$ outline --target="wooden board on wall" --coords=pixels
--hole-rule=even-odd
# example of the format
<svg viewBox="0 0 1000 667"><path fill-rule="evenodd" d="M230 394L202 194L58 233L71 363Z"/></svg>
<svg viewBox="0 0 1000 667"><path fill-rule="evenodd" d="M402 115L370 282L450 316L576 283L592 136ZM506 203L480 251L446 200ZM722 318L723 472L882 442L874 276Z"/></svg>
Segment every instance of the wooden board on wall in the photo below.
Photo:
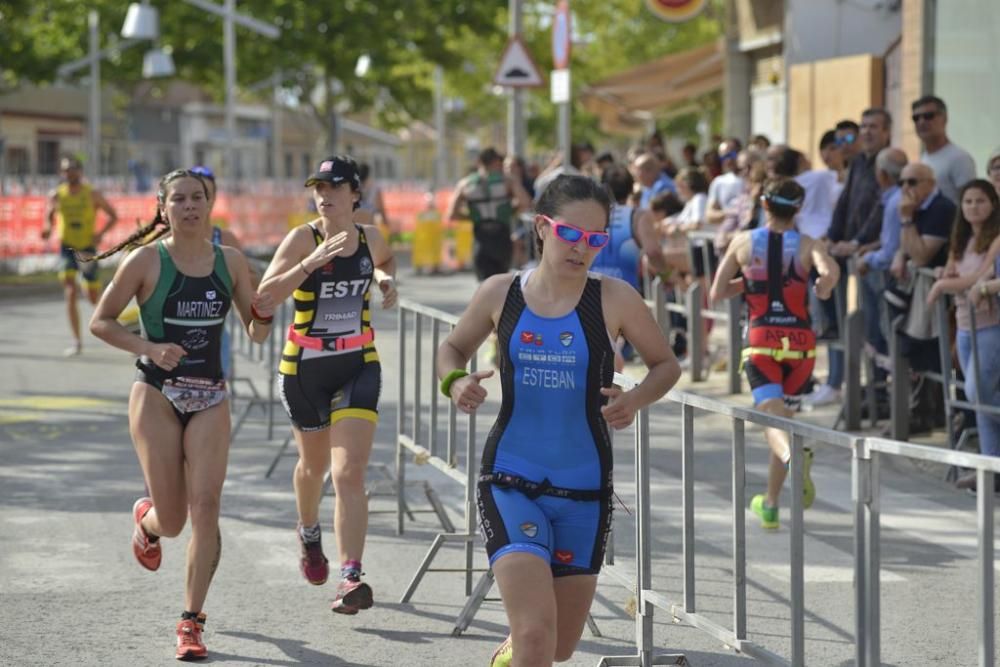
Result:
<svg viewBox="0 0 1000 667"><path fill-rule="evenodd" d="M788 113L788 144L808 156L815 168L822 168L818 146L819 141L825 131L834 127L839 120L850 119L860 123L861 112L866 108L883 106L884 90L883 62L881 58L870 54L863 54L794 65L789 68Z"/></svg>

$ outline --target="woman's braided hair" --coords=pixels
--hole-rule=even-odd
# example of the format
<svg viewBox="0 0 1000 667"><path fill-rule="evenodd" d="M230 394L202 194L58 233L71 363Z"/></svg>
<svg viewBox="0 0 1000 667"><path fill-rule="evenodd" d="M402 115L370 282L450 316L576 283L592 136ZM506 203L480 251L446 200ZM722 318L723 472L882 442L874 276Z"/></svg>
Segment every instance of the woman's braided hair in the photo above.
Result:
<svg viewBox="0 0 1000 667"><path fill-rule="evenodd" d="M85 257L74 249L74 253L79 261L96 261L113 255L124 249L133 249L150 244L170 232L170 226L168 220L162 215L162 206L166 203L167 188L169 184L182 178L193 178L200 182L208 198L208 190L203 176L188 169L177 169L166 174L159 182L157 192L157 209L154 219L148 224L139 228L127 238L111 249L95 256Z"/></svg>

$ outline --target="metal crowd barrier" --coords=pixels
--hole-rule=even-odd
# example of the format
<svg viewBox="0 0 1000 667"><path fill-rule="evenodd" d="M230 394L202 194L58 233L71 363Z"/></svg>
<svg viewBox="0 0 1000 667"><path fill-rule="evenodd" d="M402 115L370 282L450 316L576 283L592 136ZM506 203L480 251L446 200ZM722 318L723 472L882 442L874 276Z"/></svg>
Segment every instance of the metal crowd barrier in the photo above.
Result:
<svg viewBox="0 0 1000 667"><path fill-rule="evenodd" d="M701 279L697 279L683 292L681 302L667 302L661 279L657 278L647 283L650 287L646 298L662 331L668 338L672 327L670 313L684 315L686 319L685 334L687 338L690 378L693 383L705 380L707 375L704 363L707 342L705 320L725 323L727 335L727 363L728 393L739 394L742 390L740 368L742 347L741 322L743 314L742 300L738 299L727 299L725 311L713 310L706 307L706 288ZM704 279L711 283L718 262L714 252L714 233L706 231L692 231L687 233L691 263L694 267L696 255L700 254L701 264L706 270Z"/></svg>
<svg viewBox="0 0 1000 667"><path fill-rule="evenodd" d="M1000 458L876 438L865 438L784 418L689 393L673 391L653 407L680 405L682 422L683 598L677 602L652 587L652 549L649 447L649 408L637 413L635 449L636 521L635 571L627 574L612 564L604 570L634 591L637 599L635 654L603 657L599 665L687 664L683 655L657 655L653 643L653 615L656 608L712 636L734 650L770 665L805 665L803 466L804 443L850 449L854 528L855 660L858 667L874 667L881 664L880 577L881 557L879 468L882 456L896 456L976 470L978 543L977 590L978 664L982 667L994 666L995 637L994 598L994 476L1000 472ZM397 449L398 533L404 531L403 485L408 452L465 487L465 522L462 530L438 534L400 602L408 602L426 572L436 571L465 573L467 602L452 633L462 634L494 582L486 569L473 589L473 554L477 521L475 497L477 455L475 415L468 415L463 453L459 455L456 408L448 401L447 437L443 451L439 439L439 402L433 371L442 328L454 326L459 317L403 299L400 304L400 376ZM747 633L745 424L786 430L791 441L790 488L791 654L787 659L750 640ZM695 410L728 417L732 424L732 622L728 628L698 612L695 582L696 566L694 472ZM435 570L430 566L441 546L450 541L465 545L465 567ZM431 366L425 370L422 337L425 320L431 324ZM430 417L426 433L424 429L422 387L431 379ZM414 373L406 374L407 333L414 335ZM408 421L407 391L403 378L414 377L412 419ZM628 387L632 381L616 373L616 382ZM477 370L475 357L469 369ZM406 325L412 315L415 326Z"/></svg>
<svg viewBox="0 0 1000 667"><path fill-rule="evenodd" d="M951 324L949 312L955 301L949 294L938 299L934 306L933 318L938 332L937 340L941 371L937 373L931 372L921 373L925 378L939 383L942 388L948 444L951 449L960 449L965 446L967 438L975 432L974 428L967 428L960 438L956 438L952 422L956 408L986 412L1000 416L1000 406L985 405L976 396L976 402L961 401L956 398L957 389L962 387L952 361L951 340ZM898 333L905 323L905 315L898 317L893 323L890 347L892 381L891 394L892 413L891 432L893 439L906 440L909 436L910 401L911 395L910 366L901 349ZM975 373L980 373L980 356L975 319L975 309L970 308L972 360L971 365ZM917 280L930 284L936 280L933 269L917 269ZM953 468L949 473L949 478L955 474ZM981 385L977 376L977 387Z"/></svg>

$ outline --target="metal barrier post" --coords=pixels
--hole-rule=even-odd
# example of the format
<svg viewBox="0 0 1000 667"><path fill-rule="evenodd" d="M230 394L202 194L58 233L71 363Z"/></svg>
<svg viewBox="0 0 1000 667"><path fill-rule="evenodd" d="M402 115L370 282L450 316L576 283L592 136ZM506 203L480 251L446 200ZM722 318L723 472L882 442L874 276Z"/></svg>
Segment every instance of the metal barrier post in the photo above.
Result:
<svg viewBox="0 0 1000 667"><path fill-rule="evenodd" d="M682 479L683 534L684 582L684 611L690 614L696 612L695 593L695 546L694 523L694 445L693 427L694 407L684 404L682 408Z"/></svg>
<svg viewBox="0 0 1000 667"><path fill-rule="evenodd" d="M978 543L978 567L977 580L979 595L978 615L979 667L990 667L994 666L995 644L994 607L994 511L995 507L994 484L995 473L980 469L977 473L977 499Z"/></svg>
<svg viewBox="0 0 1000 667"><path fill-rule="evenodd" d="M705 346L704 325L702 317L702 307L703 289L701 283L697 280L691 284L686 292L687 304L687 337L690 379L693 383L703 380L702 370L704 359Z"/></svg>
<svg viewBox="0 0 1000 667"><path fill-rule="evenodd" d="M440 328L437 320L431 319L432 346L430 376L432 380L430 390L431 402L429 432L427 441L429 450L432 456L437 456L438 418L439 402L440 398L435 381L438 357L438 350L440 342Z"/></svg>
<svg viewBox="0 0 1000 667"><path fill-rule="evenodd" d="M468 417L467 426L467 441L465 461L466 467L465 502L465 528L468 535L473 536L477 534L477 519L476 494L478 477L477 470L476 443L476 412L472 412ZM466 577L466 596L472 595L473 582L472 578L473 574L474 545L472 540L466 540L465 545ZM475 373L477 369L477 355L473 355L469 364L470 373Z"/></svg>
<svg viewBox="0 0 1000 667"><path fill-rule="evenodd" d="M398 310L398 371L397 413L396 418L397 434L404 434L406 408L405 395L406 358L406 309L401 307ZM399 443L397 438L396 482L397 488L397 535L402 535L404 531L405 460L406 452L403 446Z"/></svg>
<svg viewBox="0 0 1000 667"><path fill-rule="evenodd" d="M803 437L798 434L791 434L791 458L790 462L791 490L790 510L791 514L790 550L791 636L791 664L796 665L804 665L805 648L804 625L804 577L803 573L804 553L803 490L804 484L804 456Z"/></svg>
<svg viewBox="0 0 1000 667"><path fill-rule="evenodd" d="M729 394L740 394L742 390L741 385L740 369L742 352L741 320L742 308L741 299L733 298L727 301L728 320L727 325L727 334L729 349L728 364Z"/></svg>
<svg viewBox="0 0 1000 667"><path fill-rule="evenodd" d="M867 534L866 525L867 509L870 504L872 483L870 454L863 440L857 440L852 449L852 498L854 505L854 588L855 622L855 658L857 667L870 667L867 661L868 653L868 625L867 602L869 596L866 554L867 550L866 544Z"/></svg>
<svg viewBox="0 0 1000 667"><path fill-rule="evenodd" d="M864 547L865 554L866 584L865 606L867 610L867 664L873 667L881 665L880 652L880 513L879 492L879 453L870 452L870 494L865 507L865 527L866 535Z"/></svg>
<svg viewBox="0 0 1000 667"><path fill-rule="evenodd" d="M412 439L415 444L421 445L422 393L423 378L422 374L423 356L422 342L423 338L423 315L415 312L414 337L414 411L412 423Z"/></svg>
<svg viewBox="0 0 1000 667"><path fill-rule="evenodd" d="M840 318L842 338L844 347L845 381L846 395L844 405L845 430L859 430L861 423L860 415L861 397L861 362L863 355L864 339L863 316L859 309L858 296L859 288L856 274L851 273L839 284L837 291L838 314Z"/></svg>
<svg viewBox="0 0 1000 667"><path fill-rule="evenodd" d="M669 341L671 328L670 315L666 305L666 293L661 279L658 277L653 280L654 295L653 293L654 309L654 317L660 328L665 338Z"/></svg>
<svg viewBox="0 0 1000 667"><path fill-rule="evenodd" d="M908 361L902 354L900 336L905 320L905 316L901 315L892 321L889 344L890 348L892 382L890 389L890 400L891 434L893 439L904 441L908 439L909 433L910 407L910 369Z"/></svg>
<svg viewBox="0 0 1000 667"><path fill-rule="evenodd" d="M954 410L951 382L953 376L952 359L949 337L946 333L949 325L946 299L943 295L935 304L935 314L939 329L938 345L942 379L942 387L944 403L947 440L950 449L956 449L957 445L954 431L952 427Z"/></svg>
<svg viewBox="0 0 1000 667"><path fill-rule="evenodd" d="M732 485L733 511L732 515L733 529L733 569L734 577L733 614L734 634L738 640L745 640L747 636L746 609L746 536L745 513L746 502L745 423L743 419L734 419L732 439Z"/></svg>

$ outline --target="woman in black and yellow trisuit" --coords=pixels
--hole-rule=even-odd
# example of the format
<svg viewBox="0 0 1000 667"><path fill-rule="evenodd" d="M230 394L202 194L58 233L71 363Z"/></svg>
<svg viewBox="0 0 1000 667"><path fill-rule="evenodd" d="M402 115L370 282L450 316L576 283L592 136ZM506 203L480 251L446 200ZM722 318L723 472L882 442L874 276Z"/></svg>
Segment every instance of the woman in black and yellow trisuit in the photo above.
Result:
<svg viewBox="0 0 1000 667"><path fill-rule="evenodd" d="M396 304L395 262L386 242L374 226L354 224L352 216L359 203L361 182L356 162L346 155L325 158L306 182L321 218L292 230L280 245L258 289L277 304L294 295L295 321L289 329L279 368L279 390L292 425L300 457L293 476L299 517L298 536L301 548L300 569L309 584L320 585L327 581L330 567L321 547L319 510L326 471L330 469L336 493L334 522L341 573L332 608L337 613L354 614L373 605L372 589L360 580L368 514L364 480L375 432L381 374L369 307L369 289L377 284L385 309Z"/></svg>
<svg viewBox="0 0 1000 667"><path fill-rule="evenodd" d="M145 569L157 571L162 558L160 537L177 537L191 515L191 539L188 546L184 610L177 628L177 659L201 658L208 654L201 637L205 619L203 604L222 551L218 520L230 439L230 411L221 362L221 338L227 313L234 303L253 340L262 341L268 333L273 307L265 296L254 295L246 258L234 248L214 245L207 239L209 200L205 183L198 175L184 169L167 174L159 184L157 218L118 246L94 259L111 255L136 242L141 246L125 258L98 304L89 329L107 343L138 356L138 372L129 397L129 426L149 494L133 504L132 553ZM139 305L143 336L132 333L116 320L134 296Z"/></svg>

